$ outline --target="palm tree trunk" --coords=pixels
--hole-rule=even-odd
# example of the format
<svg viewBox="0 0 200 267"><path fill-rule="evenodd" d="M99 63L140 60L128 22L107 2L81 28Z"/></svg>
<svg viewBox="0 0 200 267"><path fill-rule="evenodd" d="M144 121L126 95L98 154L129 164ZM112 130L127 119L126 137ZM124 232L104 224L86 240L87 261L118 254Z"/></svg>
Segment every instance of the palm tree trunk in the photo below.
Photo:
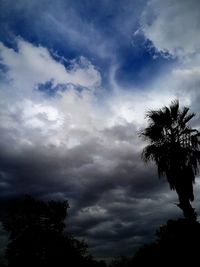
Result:
<svg viewBox="0 0 200 267"><path fill-rule="evenodd" d="M190 202L189 198L186 197L183 193L176 189L177 193L179 197L179 201L180 203L178 205L179 208L182 209L184 215L186 219L195 220L196 222L197 216L197 215L194 208L192 206Z"/></svg>

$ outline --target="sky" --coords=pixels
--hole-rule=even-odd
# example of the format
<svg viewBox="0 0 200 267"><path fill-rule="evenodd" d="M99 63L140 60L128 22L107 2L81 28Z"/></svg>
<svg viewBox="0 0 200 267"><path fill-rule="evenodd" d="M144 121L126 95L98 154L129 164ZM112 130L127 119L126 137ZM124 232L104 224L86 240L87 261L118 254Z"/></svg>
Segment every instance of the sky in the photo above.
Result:
<svg viewBox="0 0 200 267"><path fill-rule="evenodd" d="M144 116L149 109L158 109L178 98L181 106L188 105L196 114L192 126L200 129L200 37L199 33L200 23L200 2L196 0L98 0L30 0L0 0L0 198L5 199L25 194L29 194L46 199L68 199L70 206L67 228L77 237L86 240L90 251L95 257L106 258L121 254L131 255L141 244L151 241L157 227L170 219L182 217L182 212L176 207L177 199L175 192L170 190L165 179L159 179L154 164L145 164L141 159L141 152L146 143L137 134L148 124ZM200 212L199 199L200 183L198 176L194 187L195 193L194 207ZM6 238L2 235L0 242L4 242Z"/></svg>

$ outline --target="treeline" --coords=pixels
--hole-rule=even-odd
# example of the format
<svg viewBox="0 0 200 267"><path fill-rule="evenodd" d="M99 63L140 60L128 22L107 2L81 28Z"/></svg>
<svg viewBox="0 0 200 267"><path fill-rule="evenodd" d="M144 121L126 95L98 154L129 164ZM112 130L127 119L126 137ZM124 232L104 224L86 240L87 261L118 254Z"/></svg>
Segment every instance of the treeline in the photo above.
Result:
<svg viewBox="0 0 200 267"><path fill-rule="evenodd" d="M32 267L40 266L49 267L53 266L62 267L81 267L85 266L90 267L129 267L149 265L160 266L164 264L175 264L178 266L187 262L191 264L195 263L199 261L200 234L200 225L196 220L184 219L180 219L176 221L170 220L164 225L159 228L156 233L156 239L152 244L144 245L133 257L131 254L129 258L121 256L112 260L109 264L103 261L99 261L93 258L90 254L86 243L77 239L67 232L65 222L68 212L69 205L67 201L55 201L53 200L46 202L36 199L30 196L10 201L6 204L4 215L2 216L3 226L9 235L9 241L6 250L4 262L1 263L1 266L10 267Z"/></svg>
<svg viewBox="0 0 200 267"><path fill-rule="evenodd" d="M89 254L86 243L77 239L70 234L66 232L65 220L68 213L69 206L67 201L55 201L53 200L46 202L36 199L30 196L26 196L26 197L9 201L6 205L5 211L3 218L3 226L9 235L9 241L6 249L4 266L13 267L34 267L38 266L45 267L56 266L60 267L69 266L74 266L81 267L85 266L92 267L104 267L107 265L102 261L97 261Z"/></svg>

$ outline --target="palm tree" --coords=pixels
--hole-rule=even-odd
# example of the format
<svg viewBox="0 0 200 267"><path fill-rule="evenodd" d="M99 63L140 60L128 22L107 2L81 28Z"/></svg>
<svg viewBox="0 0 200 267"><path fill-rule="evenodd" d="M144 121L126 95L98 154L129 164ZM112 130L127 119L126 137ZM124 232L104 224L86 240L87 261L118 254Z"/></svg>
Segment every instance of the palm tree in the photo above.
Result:
<svg viewBox="0 0 200 267"><path fill-rule="evenodd" d="M143 160L147 162L151 160L155 162L157 166L159 176L166 176L168 182L172 190L176 190L179 198L179 203L178 205L182 210L186 218L196 219L196 214L189 201L194 201L193 188L193 184L195 180L195 176L198 172L200 163L200 141L199 139L200 135L199 131L190 127L187 123L196 115L193 113L188 113L189 109L187 106L180 109L178 100L171 102L170 107L164 107L158 110L152 110L147 112L147 116L149 124L140 134L151 143L144 148L142 155Z"/></svg>

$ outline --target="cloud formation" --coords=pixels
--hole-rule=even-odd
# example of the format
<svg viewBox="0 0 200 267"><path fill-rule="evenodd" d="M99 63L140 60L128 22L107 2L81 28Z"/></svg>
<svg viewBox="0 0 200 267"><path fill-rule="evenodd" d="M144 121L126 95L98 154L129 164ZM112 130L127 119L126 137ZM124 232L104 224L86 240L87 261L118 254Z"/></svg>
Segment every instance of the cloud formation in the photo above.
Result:
<svg viewBox="0 0 200 267"><path fill-rule="evenodd" d="M149 92L141 93L137 91L125 92L113 81L114 92L109 96L98 99L99 92L105 92L101 85L101 75L93 65L86 59L82 61L71 60L71 67L67 70L62 62L55 61L46 48L34 45L20 39L18 39L18 50L15 51L1 44L1 62L5 67L1 90L0 163L0 169L1 181L0 185L2 198L26 193L30 193L47 198L67 198L71 206L71 212L69 220L69 229L79 237L87 239L93 253L98 256L113 256L121 252L129 253L153 235L153 228L169 216L175 216L175 193L170 193L164 180L159 182L154 166L145 166L141 160L141 152L143 144L138 135L139 130L144 124L144 113L149 108L159 108L161 104L168 104L172 97L171 92L160 92L152 88ZM38 90L39 84L47 82L53 80L53 86L58 88L53 95L46 95L44 91ZM162 215L155 216L165 202L166 208ZM151 222L152 228L146 226ZM120 251L123 243L124 251ZM84 77L79 73L84 73ZM141 221L146 222L141 225Z"/></svg>
<svg viewBox="0 0 200 267"><path fill-rule="evenodd" d="M90 88L93 87L101 82L99 73L89 61L82 57L80 58L79 62L73 61L69 62L69 67L67 70L64 65L52 58L52 57L47 49L41 46L37 47L21 39L17 39L17 51L15 51L11 48L8 48L1 43L0 50L1 48L1 58L2 64L7 65L7 78L13 82L17 88L31 88L35 86L39 83L44 83L52 80L56 84L61 83L78 85Z"/></svg>
<svg viewBox="0 0 200 267"><path fill-rule="evenodd" d="M181 105L190 105L193 111L199 113L199 69L198 38L189 38L189 34L193 35L197 28L191 26L196 18L195 0L190 5L187 1L167 2L151 1L146 6L143 0L141 6L131 1L119 1L119 6L113 5L112 1L101 1L100 7L89 5L82 6L81 1L56 1L54 7L48 4L52 1L30 2L20 0L9 7L17 18L22 15L25 21L31 23L29 19L33 17L33 11L38 10L38 19L31 26L34 42L21 26L18 30L22 36L27 35L27 39L15 36L13 45L3 40L0 45L0 59L1 63L0 88L0 186L1 198L28 193L45 198L67 198L71 206L68 227L77 236L87 240L92 252L99 257L113 256L120 253L132 254L133 250L152 237L155 228L167 220L181 215L175 204L177 200L175 192L170 191L164 179L158 180L155 165L145 165L141 160L141 153L144 143L137 134L145 125L145 112L151 109L156 109L168 104L176 98L180 99ZM127 80L128 90L121 85L119 77L127 71L132 78ZM137 40L133 33L138 29L141 15L144 36ZM172 62L157 51L167 53L178 58ZM187 20L188 31L181 33L182 21ZM157 52L146 45L144 37L152 42ZM142 82L136 85L129 82L138 76ZM162 69L158 75L154 70L155 64ZM198 114L194 121L195 126L200 126ZM58 42L57 51L49 45ZM199 185L198 179L195 189L198 197ZM10 34L12 23L8 22L7 26ZM9 11L0 15L9 17ZM174 28L168 20L176 24ZM142 66L139 72L139 62ZM7 4L4 0L4 9ZM191 15L194 9L194 17Z"/></svg>
<svg viewBox="0 0 200 267"><path fill-rule="evenodd" d="M142 29L145 37L152 41L157 50L164 53L168 53L174 56L187 56L192 54L199 53L200 38L198 33L200 25L199 8L199 0L193 0L189 1L185 0L176 0L178 1L170 0L164 1L154 0L150 0L147 5L143 12L142 23Z"/></svg>

